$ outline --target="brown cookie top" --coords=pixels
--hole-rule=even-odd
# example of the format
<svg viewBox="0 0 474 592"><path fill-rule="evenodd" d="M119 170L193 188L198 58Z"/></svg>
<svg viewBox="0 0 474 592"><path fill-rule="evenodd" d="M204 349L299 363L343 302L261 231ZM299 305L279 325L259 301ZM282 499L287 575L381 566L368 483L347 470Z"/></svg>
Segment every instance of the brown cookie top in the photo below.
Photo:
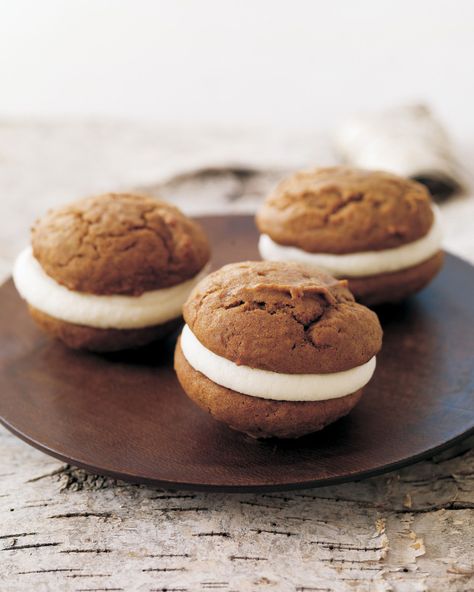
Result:
<svg viewBox="0 0 474 592"><path fill-rule="evenodd" d="M376 314L365 307L356 303L345 282L302 265L290 263L261 261L229 264L203 279L194 289L184 307L184 319L201 343L215 353L238 364L283 373L329 373L343 371L365 363L381 349L382 331Z"/></svg>
<svg viewBox="0 0 474 592"><path fill-rule="evenodd" d="M308 252L339 254L393 248L412 242L427 234L433 222L431 199L428 191L422 184L389 173L377 171L372 172L344 167L331 167L298 172L283 180L267 198L257 214L257 226L261 232L267 234L278 244L295 246Z"/></svg>
<svg viewBox="0 0 474 592"><path fill-rule="evenodd" d="M109 294L139 295L144 292L175 285L193 277L204 267L210 256L209 244L204 232L197 223L191 220L175 207L163 201L146 196L129 194L105 194L99 196L87 198L50 212L36 223L32 230L32 242L33 254L48 275L71 290L102 295Z"/></svg>

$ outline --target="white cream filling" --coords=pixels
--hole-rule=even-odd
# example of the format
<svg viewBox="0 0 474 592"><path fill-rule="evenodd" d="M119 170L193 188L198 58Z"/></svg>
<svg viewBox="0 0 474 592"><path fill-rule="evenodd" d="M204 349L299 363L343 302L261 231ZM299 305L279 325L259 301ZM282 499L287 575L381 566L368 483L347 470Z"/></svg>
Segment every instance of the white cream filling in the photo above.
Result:
<svg viewBox="0 0 474 592"><path fill-rule="evenodd" d="M184 303L193 287L207 272L206 268L189 280L174 286L146 292L139 296L113 295L97 295L82 293L70 290L47 275L33 255L31 248L26 248L18 256L14 265L13 274L14 283L21 296L33 307L55 318L72 323L105 329L136 329L163 323L179 317Z"/></svg>
<svg viewBox="0 0 474 592"><path fill-rule="evenodd" d="M259 241L259 251L262 258L271 261L293 261L318 267L337 277L361 277L398 271L414 266L430 258L441 248L442 234L439 211L433 207L434 217L433 223L428 233L423 237L417 240L399 247L377 251L369 251L346 254L310 253L296 247L281 245L275 242L266 234L261 235Z"/></svg>
<svg viewBox="0 0 474 592"><path fill-rule="evenodd" d="M185 325L181 335L181 348L185 358L192 367L214 382L222 386L246 395L269 399L285 401L320 401L342 397L355 392L368 383L372 376L376 365L376 357L372 357L367 363L346 371L327 374L287 374L257 369L237 364L212 352L203 345L192 332L188 325Z"/></svg>

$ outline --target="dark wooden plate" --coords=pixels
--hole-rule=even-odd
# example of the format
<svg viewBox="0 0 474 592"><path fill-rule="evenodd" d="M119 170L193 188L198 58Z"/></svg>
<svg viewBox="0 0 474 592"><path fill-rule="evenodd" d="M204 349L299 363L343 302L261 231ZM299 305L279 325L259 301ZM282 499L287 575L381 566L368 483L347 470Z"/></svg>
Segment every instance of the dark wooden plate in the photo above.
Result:
<svg viewBox="0 0 474 592"><path fill-rule="evenodd" d="M0 419L6 427L32 445L53 456L89 471L131 481L176 488L236 491L268 491L323 485L369 476L401 466L434 453L467 435L474 427L474 268L456 257L447 255L444 271L423 293L401 305L378 309L384 328L384 343L374 378L361 402L351 414L321 432L296 441L254 441L221 425L191 403L181 390L172 370L173 339L136 351L103 356L71 351L42 334L34 325L10 281L0 288ZM215 267L233 261L258 258L256 246L257 235L251 216L209 217L201 219L212 241Z"/></svg>

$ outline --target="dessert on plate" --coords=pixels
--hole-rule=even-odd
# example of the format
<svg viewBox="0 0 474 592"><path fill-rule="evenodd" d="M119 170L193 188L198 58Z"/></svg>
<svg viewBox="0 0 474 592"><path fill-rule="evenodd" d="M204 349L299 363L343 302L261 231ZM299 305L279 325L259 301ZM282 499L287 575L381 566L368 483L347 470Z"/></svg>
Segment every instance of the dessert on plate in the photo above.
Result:
<svg viewBox="0 0 474 592"><path fill-rule="evenodd" d="M84 199L49 212L32 227L31 246L21 252L14 265L13 278L18 291L26 301L33 318L41 328L73 348L101 351L112 351L140 346L165 335L179 326L183 304L194 285L204 276L210 255L209 243L201 227L172 205L147 196L123 193L101 195Z"/></svg>
<svg viewBox="0 0 474 592"><path fill-rule="evenodd" d="M175 368L179 380L187 395L216 419L255 438L295 438L318 430L348 413L358 402L375 369L375 357L381 347L382 331L376 314L354 300L344 281L339 281L327 274L301 264L259 261L228 264L203 279L193 290L183 308L185 324L176 347Z"/></svg>
<svg viewBox="0 0 474 592"><path fill-rule="evenodd" d="M259 250L263 259L275 261L295 261L315 266L339 278L348 279L350 289L358 301L371 305L399 301L425 287L440 270L443 261L439 212L433 205L428 191L422 184L386 172L361 170L344 167L330 167L298 172L283 180L266 199L257 214L256 221L260 231Z"/></svg>

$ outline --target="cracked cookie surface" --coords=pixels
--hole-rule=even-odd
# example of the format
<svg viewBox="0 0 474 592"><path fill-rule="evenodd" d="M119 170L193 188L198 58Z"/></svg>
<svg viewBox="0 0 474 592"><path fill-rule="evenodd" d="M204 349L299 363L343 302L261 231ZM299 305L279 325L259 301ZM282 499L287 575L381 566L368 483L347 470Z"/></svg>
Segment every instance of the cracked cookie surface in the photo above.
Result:
<svg viewBox="0 0 474 592"><path fill-rule="evenodd" d="M256 221L260 232L267 234L276 242L283 245L295 246L308 252L330 253L339 254L395 248L414 241L426 235L431 227L433 220L430 195L424 186L414 181L381 171L367 171L343 167L331 167L298 172L281 181L267 198L257 214Z"/></svg>
<svg viewBox="0 0 474 592"><path fill-rule="evenodd" d="M238 364L283 373L329 373L342 371L364 364L378 352L381 346L382 331L376 314L356 302L344 282L303 265L277 262L260 261L230 264L204 278L194 289L184 307L184 320L202 344L213 352Z"/></svg>
<svg viewBox="0 0 474 592"><path fill-rule="evenodd" d="M32 240L33 254L47 274L59 283L74 291L103 295L120 294L137 296L144 292L172 286L183 282L193 277L205 266L210 256L209 244L204 232L197 223L188 218L179 210L166 202L142 195L128 194L105 194L99 196L87 198L50 212L36 223L32 230Z"/></svg>

